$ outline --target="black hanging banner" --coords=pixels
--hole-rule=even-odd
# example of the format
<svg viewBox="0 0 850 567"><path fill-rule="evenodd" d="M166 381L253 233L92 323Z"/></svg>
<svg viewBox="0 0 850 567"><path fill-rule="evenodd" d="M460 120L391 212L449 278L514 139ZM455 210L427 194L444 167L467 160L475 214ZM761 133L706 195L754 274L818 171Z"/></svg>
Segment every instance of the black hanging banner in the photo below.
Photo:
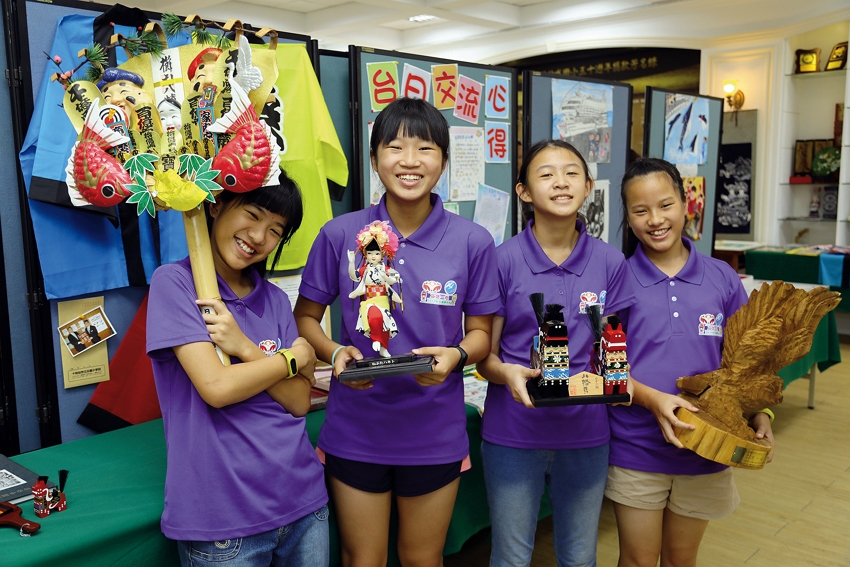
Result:
<svg viewBox="0 0 850 567"><path fill-rule="evenodd" d="M752 216L751 198L752 176L752 144L748 143L722 144L720 149L721 163L719 174L720 185L718 192L716 223L715 232L720 233L746 234L750 232L750 227Z"/></svg>

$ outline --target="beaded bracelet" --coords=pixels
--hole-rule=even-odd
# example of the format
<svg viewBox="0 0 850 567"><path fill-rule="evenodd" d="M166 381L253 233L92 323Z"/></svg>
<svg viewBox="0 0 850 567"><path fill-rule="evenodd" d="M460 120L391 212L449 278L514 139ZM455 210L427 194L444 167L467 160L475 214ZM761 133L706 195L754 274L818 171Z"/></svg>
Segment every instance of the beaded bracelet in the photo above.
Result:
<svg viewBox="0 0 850 567"><path fill-rule="evenodd" d="M340 350L344 349L346 347L341 345L342 346L337 347L334 351L331 358L331 366L335 368L335 359Z"/></svg>

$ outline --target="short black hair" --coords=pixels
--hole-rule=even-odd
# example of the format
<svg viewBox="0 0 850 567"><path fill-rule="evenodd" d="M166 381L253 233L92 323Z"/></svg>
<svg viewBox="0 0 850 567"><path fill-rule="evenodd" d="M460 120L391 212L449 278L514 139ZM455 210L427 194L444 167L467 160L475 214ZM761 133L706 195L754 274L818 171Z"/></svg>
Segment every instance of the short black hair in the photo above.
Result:
<svg viewBox="0 0 850 567"><path fill-rule="evenodd" d="M681 175L676 166L665 160L657 158L639 158L628 165L621 182L621 199L623 210L623 217L621 225L626 239L626 257L631 257L634 253L639 242L628 224L628 214L626 190L634 179L658 173L665 174L669 177L674 188L678 190L678 194L682 203L688 203Z"/></svg>
<svg viewBox="0 0 850 567"><path fill-rule="evenodd" d="M222 207L237 205L251 204L280 215L286 220L280 242L274 253L272 267L277 264L284 246L289 241L300 227L303 219L303 203L301 193L296 183L281 169L276 185L265 186L244 193L240 193L224 190L217 196L217 200ZM257 266L259 272L264 275L265 271L264 266Z"/></svg>
<svg viewBox="0 0 850 567"><path fill-rule="evenodd" d="M379 145L389 143L399 135L399 130L405 136L417 137L435 144L441 149L444 161L449 157L449 130L447 121L440 111L425 100L402 97L395 100L380 112L374 123L370 143L370 155L374 157L377 153Z"/></svg>

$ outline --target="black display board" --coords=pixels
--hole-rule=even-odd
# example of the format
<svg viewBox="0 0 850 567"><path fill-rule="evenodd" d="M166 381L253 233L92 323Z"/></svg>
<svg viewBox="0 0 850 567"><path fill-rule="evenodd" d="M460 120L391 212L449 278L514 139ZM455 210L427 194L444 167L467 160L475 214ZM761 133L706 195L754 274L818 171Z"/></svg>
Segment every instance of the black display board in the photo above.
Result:
<svg viewBox="0 0 850 567"><path fill-rule="evenodd" d="M714 234L723 114L723 99L647 87L644 135L644 156L664 159L675 164L683 174L687 200L687 216L684 234L695 241L697 250L707 255L712 255L714 247Z"/></svg>
<svg viewBox="0 0 850 567"><path fill-rule="evenodd" d="M588 232L622 250L624 241L622 228L623 210L619 194L620 183L627 164L631 131L632 86L624 83L528 71L523 72L523 106L524 118L523 143L526 149L539 141L549 139L563 139L576 146L587 162L597 187L586 200L582 211L588 222Z"/></svg>
<svg viewBox="0 0 850 567"><path fill-rule="evenodd" d="M435 81L443 88L454 80L457 98L465 98L471 103L462 107L460 115L477 101L477 122L473 123L458 117L454 107L440 110L451 128L476 128L481 134L470 133L470 138L480 135L484 140L483 183L507 195L508 211L506 222L497 244L516 233L514 186L517 160L515 154L517 145L516 118L516 71L510 68L475 64L361 47L351 47L352 98L355 110L355 141L353 170L360 207L376 203L382 193L379 180L373 178L369 155L370 124L374 122L381 108L397 97L426 91L427 100L439 108L442 103L449 104L450 98L434 87ZM465 186L452 179L452 151L458 160L471 154L454 149L450 149L448 197L444 202L458 202L458 213L470 219L475 220L475 200L456 199L471 194L470 172L477 164L473 163L471 168L463 168L457 177L464 180ZM465 85L477 85L482 89L476 100ZM491 153L500 163L486 160ZM439 66L454 66L454 78L451 69Z"/></svg>

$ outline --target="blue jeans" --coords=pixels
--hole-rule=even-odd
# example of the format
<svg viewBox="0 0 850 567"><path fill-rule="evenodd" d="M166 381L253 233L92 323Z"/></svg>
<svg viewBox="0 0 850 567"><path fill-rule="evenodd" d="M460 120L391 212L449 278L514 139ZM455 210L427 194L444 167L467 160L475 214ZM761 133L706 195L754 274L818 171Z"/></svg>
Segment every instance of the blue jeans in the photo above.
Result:
<svg viewBox="0 0 850 567"><path fill-rule="evenodd" d="M329 560L328 505L286 526L251 536L229 540L212 542L182 541L177 542L181 564L185 567L211 566L224 567L328 567Z"/></svg>
<svg viewBox="0 0 850 567"><path fill-rule="evenodd" d="M587 449L553 450L520 449L502 446L483 441L481 449L492 529L492 546L490 567L527 567L531 561L540 502L545 485L549 485L549 492L553 513L555 551L559 567L595 567L598 527L607 474L609 444Z"/></svg>

